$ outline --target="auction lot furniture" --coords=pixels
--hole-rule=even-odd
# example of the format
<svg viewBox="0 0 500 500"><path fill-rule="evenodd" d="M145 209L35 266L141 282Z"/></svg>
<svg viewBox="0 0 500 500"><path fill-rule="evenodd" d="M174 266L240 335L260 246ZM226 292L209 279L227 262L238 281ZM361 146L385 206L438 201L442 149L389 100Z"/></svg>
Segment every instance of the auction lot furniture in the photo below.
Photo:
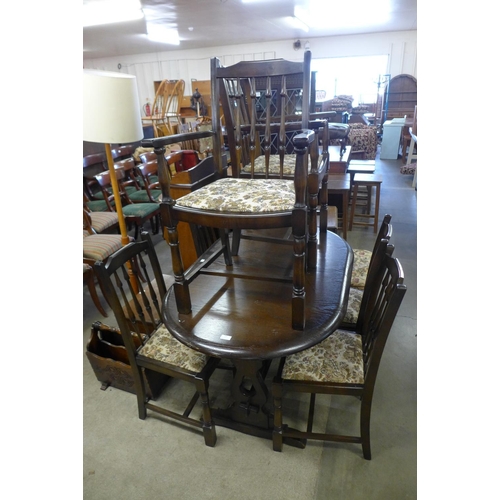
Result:
<svg viewBox="0 0 500 500"><path fill-rule="evenodd" d="M346 310L353 259L352 250L345 240L331 232L320 233L318 248L318 268L305 275L306 324L303 330L293 329L290 321L291 307L291 280L294 256L289 252L283 239L273 242L242 239L238 256L234 256L232 269L227 267L223 258L219 258L194 278L189 287L192 309L190 313L184 314L178 312L173 288L167 292L162 311L164 324L172 336L187 346L207 355L230 360L235 369L231 387L231 402L227 408L211 410L216 424L261 437L271 438L273 425L272 403L264 379L272 359L283 357L313 346L328 337L342 321ZM209 261L207 254L199 261Z"/></svg>

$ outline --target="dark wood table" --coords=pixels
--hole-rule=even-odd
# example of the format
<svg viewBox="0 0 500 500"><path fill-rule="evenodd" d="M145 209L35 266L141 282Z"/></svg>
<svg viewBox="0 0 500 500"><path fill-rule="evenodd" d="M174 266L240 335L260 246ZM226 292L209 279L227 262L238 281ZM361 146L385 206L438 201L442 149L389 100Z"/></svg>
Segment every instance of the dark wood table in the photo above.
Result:
<svg viewBox="0 0 500 500"><path fill-rule="evenodd" d="M292 264L292 247L287 245L242 239L239 254L234 260L230 276L222 256L209 267L210 273L197 276L189 286L192 304L192 314L178 314L172 287L165 297L162 314L164 323L173 336L186 345L212 356L231 360L235 370L231 387L232 401L228 408L214 410L215 424L262 437L271 438L273 425L272 401L264 379L272 360L306 349L322 341L338 327L346 311L353 258L352 250L346 241L334 233L319 234L318 265L316 272L306 272L306 328L302 332L291 328ZM255 274L256 268L264 279L245 279L248 270Z"/></svg>

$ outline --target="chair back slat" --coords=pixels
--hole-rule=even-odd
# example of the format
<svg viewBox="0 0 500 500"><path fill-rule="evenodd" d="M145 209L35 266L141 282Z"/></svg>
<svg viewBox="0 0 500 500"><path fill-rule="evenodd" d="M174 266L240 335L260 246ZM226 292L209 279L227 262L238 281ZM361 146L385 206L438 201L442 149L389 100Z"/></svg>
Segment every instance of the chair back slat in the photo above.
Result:
<svg viewBox="0 0 500 500"><path fill-rule="evenodd" d="M379 284L372 292L367 309L363 312L364 318L362 330L357 331L362 334L363 352L363 358L365 369L365 386L372 390L375 383L376 377L386 342L401 303L406 292L406 285L404 285L404 275L402 267L399 261L386 253L383 264L380 268L377 279Z"/></svg>
<svg viewBox="0 0 500 500"><path fill-rule="evenodd" d="M162 300L166 292L166 287L158 258L150 237L148 233L141 233L141 240L130 243L111 255L105 263L100 261L95 264L95 271L101 283L103 293L114 313L125 342L133 352L136 347L131 337L132 332L147 334L151 334L161 322L161 308Z"/></svg>

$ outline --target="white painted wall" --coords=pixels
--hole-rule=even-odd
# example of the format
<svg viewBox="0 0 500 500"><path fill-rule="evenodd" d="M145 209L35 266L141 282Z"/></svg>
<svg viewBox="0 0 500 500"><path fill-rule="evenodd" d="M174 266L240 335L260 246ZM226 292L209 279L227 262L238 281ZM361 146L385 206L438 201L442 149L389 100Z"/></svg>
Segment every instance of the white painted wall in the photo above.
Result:
<svg viewBox="0 0 500 500"><path fill-rule="evenodd" d="M145 104L148 97L151 103L154 98L154 82L166 79L184 79L186 83L186 92L191 92L191 79L210 80L210 58L215 56L220 58L223 65L230 65L242 60L252 60L279 58L302 61L303 49L295 51L293 47L294 40L284 40L279 42L272 42L214 47L192 50L170 50L154 54L146 54L87 60L84 61L84 68L123 72L135 75L137 79L140 102ZM306 39L301 40L303 45L308 40L313 59L337 57L344 57L389 54L389 64L386 72L393 77L399 74L409 74L417 78L417 30L411 31L391 32Z"/></svg>

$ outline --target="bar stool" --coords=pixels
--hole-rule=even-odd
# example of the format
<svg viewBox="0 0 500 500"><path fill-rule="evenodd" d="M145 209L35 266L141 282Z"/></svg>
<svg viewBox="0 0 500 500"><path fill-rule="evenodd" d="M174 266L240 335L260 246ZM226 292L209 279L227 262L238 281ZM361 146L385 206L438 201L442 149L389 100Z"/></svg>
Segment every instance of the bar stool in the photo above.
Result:
<svg viewBox="0 0 500 500"><path fill-rule="evenodd" d="M382 179L382 175L355 173L352 184L353 192L350 217L349 230L352 230L353 225L366 226L372 226L373 224L375 234L377 233L378 225L378 220L380 200L380 194ZM358 191L360 186L366 187L369 193L375 186L375 204L374 213L371 213L371 203L367 205L367 214L356 213L356 205L358 197ZM355 217L369 219L373 219L373 222L361 222L353 220Z"/></svg>
<svg viewBox="0 0 500 500"><path fill-rule="evenodd" d="M369 174L373 174L375 171L375 160L350 160L347 170L347 173L350 174L352 184L354 176L356 173Z"/></svg>
<svg viewBox="0 0 500 500"><path fill-rule="evenodd" d="M350 160L346 173L350 174L350 182L352 187L353 180L356 173L365 174L373 174L375 171L375 160ZM362 191L358 191L358 200L358 205L361 198L367 206L371 206L371 189L367 189L366 192Z"/></svg>

